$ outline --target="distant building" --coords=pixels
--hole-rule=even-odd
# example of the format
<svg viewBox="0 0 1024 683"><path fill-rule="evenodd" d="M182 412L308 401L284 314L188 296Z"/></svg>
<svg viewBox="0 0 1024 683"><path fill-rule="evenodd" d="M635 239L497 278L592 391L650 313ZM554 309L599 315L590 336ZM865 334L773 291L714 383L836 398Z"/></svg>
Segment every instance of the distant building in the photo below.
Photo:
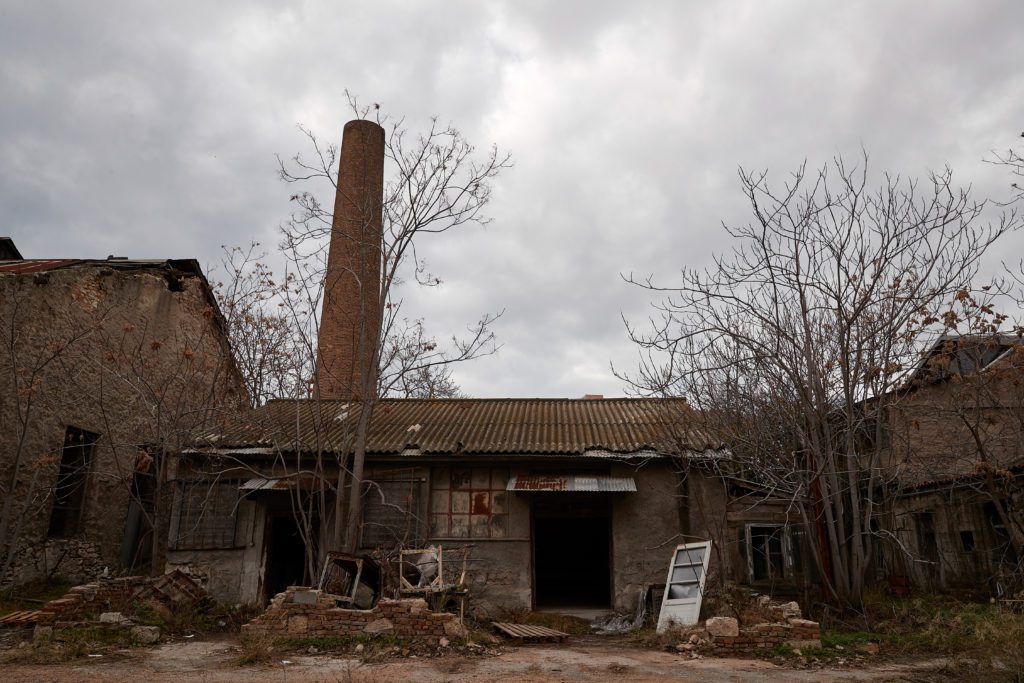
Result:
<svg viewBox="0 0 1024 683"><path fill-rule="evenodd" d="M191 438L196 428L208 429L247 401L244 385L231 357L220 313L209 284L195 260L65 259L23 259L10 238L0 238L0 477L0 585L7 586L53 575L88 580L104 569L141 568L150 562L152 523L165 518L157 511L170 501L163 483L171 463L167 455Z"/></svg>
<svg viewBox="0 0 1024 683"><path fill-rule="evenodd" d="M1024 537L1024 345L1019 337L993 334L944 337L933 346L885 417L889 468L897 484L893 513L879 521L893 535L877 559L881 573L908 576L918 589L968 589L982 593L1000 593L1020 583L1022 575L1020 548Z"/></svg>

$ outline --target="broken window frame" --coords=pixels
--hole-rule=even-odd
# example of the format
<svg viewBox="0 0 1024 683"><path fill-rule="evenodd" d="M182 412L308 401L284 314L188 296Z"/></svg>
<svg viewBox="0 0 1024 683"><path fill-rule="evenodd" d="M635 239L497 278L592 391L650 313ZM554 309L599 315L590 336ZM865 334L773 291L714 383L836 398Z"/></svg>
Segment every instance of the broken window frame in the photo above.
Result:
<svg viewBox="0 0 1024 683"><path fill-rule="evenodd" d="M415 546L421 544L425 531L421 514L422 490L426 480L419 468L405 468L396 470L377 470L369 472L365 479L370 485L364 497L360 548L389 548ZM389 513L396 513L401 517L402 525L391 523L395 518L387 519ZM406 495L394 495L395 490ZM384 514L379 514L378 510L383 510Z"/></svg>
<svg viewBox="0 0 1024 683"><path fill-rule="evenodd" d="M191 479L178 481L178 487L175 510L175 526L171 547L175 550L204 550L235 549L243 546L239 541L237 512L242 496L239 490L240 481L233 479Z"/></svg>
<svg viewBox="0 0 1024 683"><path fill-rule="evenodd" d="M57 539L74 537L80 532L84 515L89 474L100 435L69 425L65 430L65 434L58 470L52 491L53 498L48 527L48 537Z"/></svg>
<svg viewBox="0 0 1024 683"><path fill-rule="evenodd" d="M747 573L748 581L752 584L764 584L779 581L791 581L795 579L802 568L797 566L795 559L800 551L794 545L800 541L793 536L800 536L794 530L791 524L765 521L753 521L745 524L744 529L745 557L747 565ZM753 530L757 528L777 529L780 533L779 537L781 554L782 572L780 576L772 576L770 569L772 565L770 556L766 557L766 567L769 571L767 576L757 578L756 573L754 535ZM771 537L767 537L769 543Z"/></svg>
<svg viewBox="0 0 1024 683"><path fill-rule="evenodd" d="M670 560L656 632L662 633L675 626L691 626L698 622L707 577L712 541L701 542L678 545L674 550ZM695 594L672 597L673 586L696 586ZM702 556L698 559L694 559L694 553L699 551ZM687 578L687 569L693 574L693 578Z"/></svg>
<svg viewBox="0 0 1024 683"><path fill-rule="evenodd" d="M508 539L509 517L509 496L506 490L510 475L510 468L506 467L463 465L434 466L431 473L430 502L430 538L438 540L469 540ZM456 503L457 496L468 495L466 511ZM457 481L453 474L457 472L468 472L468 479L461 477ZM487 484L483 485L483 477L478 475L487 471ZM465 525L457 527L455 521L465 519ZM465 528L465 534L457 533L457 528ZM487 534L479 533L485 527Z"/></svg>

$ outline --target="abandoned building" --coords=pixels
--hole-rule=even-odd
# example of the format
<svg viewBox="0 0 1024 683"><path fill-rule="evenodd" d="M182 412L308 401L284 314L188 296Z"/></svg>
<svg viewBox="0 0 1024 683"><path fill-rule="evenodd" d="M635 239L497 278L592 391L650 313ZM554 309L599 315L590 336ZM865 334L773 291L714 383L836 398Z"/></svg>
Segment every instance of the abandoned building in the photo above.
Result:
<svg viewBox="0 0 1024 683"><path fill-rule="evenodd" d="M685 401L673 399L609 399L593 396L580 399L379 399L369 424L360 552L433 547L462 552L474 607L634 609L646 586L664 584L668 559L679 542L714 540L711 572L740 581L773 586L794 581L800 572L799 539L790 534L785 507L728 505L730 488L714 464L724 454L723 445L703 431ZM363 393L361 370L374 343L369 331L378 318L384 132L375 123L355 120L345 125L316 366L314 399L269 401L226 428L214 431L185 452L170 529L168 568L180 568L202 578L211 594L221 600L264 603L291 584L314 585L336 509L340 463L345 461Z"/></svg>
<svg viewBox="0 0 1024 683"><path fill-rule="evenodd" d="M209 429L227 411L235 411L246 402L246 391L230 354L220 313L209 285L195 260L65 259L24 259L9 237L0 242L0 421L5 431L0 443L0 587L58 574L72 580L91 580L106 569L112 573L149 565L151 552L161 553L165 543L153 543L153 529L167 476L167 453L177 452L198 427Z"/></svg>
<svg viewBox="0 0 1024 683"><path fill-rule="evenodd" d="M886 544L877 559L881 574L907 576L914 587L926 589L962 589L999 596L1016 585L1019 591L1021 549L1024 537L1024 406L1021 402L1024 385L1024 348L1019 337L993 334L943 337L934 344L895 401L886 420L885 443L890 453L889 465L897 483L893 512L883 520L898 542Z"/></svg>

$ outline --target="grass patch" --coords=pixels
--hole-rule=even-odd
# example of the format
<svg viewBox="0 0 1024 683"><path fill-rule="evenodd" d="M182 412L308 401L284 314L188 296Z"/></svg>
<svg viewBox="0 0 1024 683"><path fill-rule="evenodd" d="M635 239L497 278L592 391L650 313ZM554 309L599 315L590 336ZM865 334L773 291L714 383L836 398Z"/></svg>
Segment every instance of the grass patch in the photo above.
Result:
<svg viewBox="0 0 1024 683"><path fill-rule="evenodd" d="M104 654L113 650L142 645L124 628L107 628L90 625L83 625L56 630L51 637L5 652L2 661L6 663L35 664L50 664L70 661L82 658L92 654Z"/></svg>

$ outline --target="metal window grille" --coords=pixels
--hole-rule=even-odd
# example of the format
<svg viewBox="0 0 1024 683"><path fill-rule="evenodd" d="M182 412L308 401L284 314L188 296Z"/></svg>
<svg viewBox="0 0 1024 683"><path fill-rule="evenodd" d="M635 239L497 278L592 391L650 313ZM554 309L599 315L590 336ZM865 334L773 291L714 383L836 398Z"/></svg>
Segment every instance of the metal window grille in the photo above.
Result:
<svg viewBox="0 0 1024 683"><path fill-rule="evenodd" d="M182 481L179 499L179 512L175 548L180 549L223 549L235 547L236 517L239 494L239 482L234 480L222 480L214 482L208 480Z"/></svg>

